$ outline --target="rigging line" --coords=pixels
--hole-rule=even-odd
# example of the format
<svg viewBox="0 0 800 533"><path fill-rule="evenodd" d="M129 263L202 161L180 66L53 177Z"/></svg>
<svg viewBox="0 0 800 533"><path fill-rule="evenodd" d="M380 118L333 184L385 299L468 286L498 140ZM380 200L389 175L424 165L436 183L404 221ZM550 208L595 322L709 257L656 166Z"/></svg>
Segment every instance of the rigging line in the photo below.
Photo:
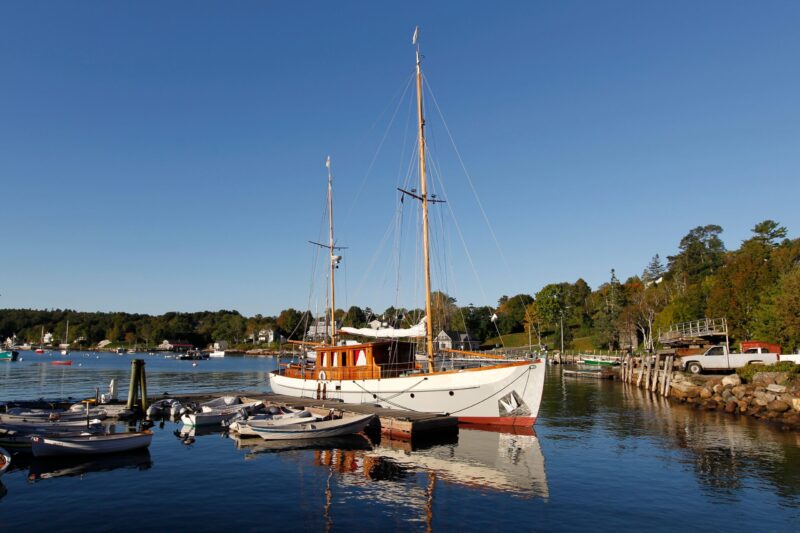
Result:
<svg viewBox="0 0 800 533"><path fill-rule="evenodd" d="M524 376L529 375L532 370L532 365L529 365L525 373L526 374L522 374L513 380L498 391L492 393L488 396L470 405L456 411L447 413L451 415L471 408L490 399L493 396L497 394L502 392L515 383Z"/></svg>
<svg viewBox="0 0 800 533"><path fill-rule="evenodd" d="M453 202L450 201L444 183L441 183L441 193L445 200L451 218L455 227L465 253L478 286L484 298L484 301L489 301L485 288L481 282L476 267L465 238L464 235L453 208ZM434 166L436 166L436 162L434 160Z"/></svg>
<svg viewBox="0 0 800 533"><path fill-rule="evenodd" d="M352 201L349 209L344 219L345 223L349 222L352 213L358 203L358 199L363 191L372 169L379 155L383 145L389 133L402 103L414 77L412 73L407 81L389 122L387 126L376 150L360 184L357 192ZM380 116L376 121L380 120Z"/></svg>
<svg viewBox="0 0 800 533"><path fill-rule="evenodd" d="M411 390L427 380L427 377L426 377L413 384L409 387L392 395L385 398L380 397L375 393L370 391L358 383L357 381L353 380L353 383L358 387L369 394L372 394L377 397L374 399L388 403L391 405L398 405L390 401L395 398ZM410 409L404 407L403 409L415 412L420 412Z"/></svg>
<svg viewBox="0 0 800 533"><path fill-rule="evenodd" d="M457 157L461 167L464 172L472 192L475 197L482 215L489 229L499 253L510 272L510 268L501 248L498 240L473 183L471 176L468 171L461 155L459 151L436 98L429 81L426 86L444 126Z"/></svg>

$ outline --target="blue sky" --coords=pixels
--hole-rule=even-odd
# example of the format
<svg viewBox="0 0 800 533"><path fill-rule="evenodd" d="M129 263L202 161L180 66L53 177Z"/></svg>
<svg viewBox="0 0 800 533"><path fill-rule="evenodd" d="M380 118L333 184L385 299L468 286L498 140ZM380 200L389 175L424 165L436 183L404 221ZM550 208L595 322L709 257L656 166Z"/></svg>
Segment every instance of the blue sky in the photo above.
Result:
<svg viewBox="0 0 800 533"><path fill-rule="evenodd" d="M433 185L450 200L432 219L449 230L434 237L446 254L434 263L434 283L464 303L493 304L501 294L534 293L546 283L584 278L596 288L614 267L622 279L640 273L653 254L672 255L680 238L696 225L720 224L727 247L735 249L754 224L768 217L780 221L795 238L799 231L800 107L800 5L795 2L582 2L235 2L5 2L0 7L0 179L5 214L0 231L5 254L0 266L0 307L63 308L160 313L172 310L237 309L248 315L316 306L323 280L309 240L320 239L325 192L325 156L333 156L337 240L348 247L339 276L337 306L420 305L414 250L404 247L399 285L392 236L383 242L398 207L397 191L413 155L408 98L400 99L413 70L414 51L409 40L415 24L421 25L425 73L502 251L496 246L430 96L426 94L432 162L442 172ZM404 222L414 222L413 206L404 206Z"/></svg>

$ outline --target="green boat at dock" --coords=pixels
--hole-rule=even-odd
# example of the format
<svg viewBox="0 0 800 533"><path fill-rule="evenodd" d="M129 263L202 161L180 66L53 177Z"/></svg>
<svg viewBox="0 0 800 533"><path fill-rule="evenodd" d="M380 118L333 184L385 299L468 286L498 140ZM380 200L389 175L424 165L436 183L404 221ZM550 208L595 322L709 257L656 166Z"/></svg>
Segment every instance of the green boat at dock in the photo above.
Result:
<svg viewBox="0 0 800 533"><path fill-rule="evenodd" d="M618 366L620 363L617 361L609 360L605 360L589 357L583 357L577 364L600 366Z"/></svg>
<svg viewBox="0 0 800 533"><path fill-rule="evenodd" d="M0 352L0 361L17 361L19 354L16 350L7 350Z"/></svg>

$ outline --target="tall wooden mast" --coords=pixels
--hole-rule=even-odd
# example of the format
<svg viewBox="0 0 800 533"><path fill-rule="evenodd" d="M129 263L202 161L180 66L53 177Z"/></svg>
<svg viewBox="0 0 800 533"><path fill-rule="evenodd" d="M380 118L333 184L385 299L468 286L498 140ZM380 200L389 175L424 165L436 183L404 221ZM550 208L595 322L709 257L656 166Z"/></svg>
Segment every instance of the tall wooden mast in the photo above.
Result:
<svg viewBox="0 0 800 533"><path fill-rule="evenodd" d="M418 134L419 148L420 193L422 205L424 260L426 299L426 340L429 371L433 372L433 338L432 315L429 246L428 199L427 190L424 126L422 82L420 49L419 44L419 27L416 27L412 40L412 44L416 45L416 75L418 118L419 136Z"/></svg>
<svg viewBox="0 0 800 533"><path fill-rule="evenodd" d="M328 156L326 162L326 167L328 171L328 198L329 220L329 261L330 273L331 323L331 345L336 346L336 332L335 309L335 269L339 258L335 255L333 221L332 179L331 164L330 156Z"/></svg>

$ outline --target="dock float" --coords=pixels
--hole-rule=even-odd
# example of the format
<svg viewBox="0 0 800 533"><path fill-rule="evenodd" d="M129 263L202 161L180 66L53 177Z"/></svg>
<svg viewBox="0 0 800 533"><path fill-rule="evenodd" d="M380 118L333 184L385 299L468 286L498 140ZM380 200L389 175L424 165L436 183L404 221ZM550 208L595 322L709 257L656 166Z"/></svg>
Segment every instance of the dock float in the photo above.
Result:
<svg viewBox="0 0 800 533"><path fill-rule="evenodd" d="M318 414L325 414L332 409L342 412L344 417L367 414L375 414L380 424L380 432L388 438L408 440L418 438L432 438L442 435L458 433L458 417L441 414L410 411L384 408L367 404L349 404L334 400L321 400L268 393L248 392L239 391L237 392L219 392L199 394L178 394L163 396L183 401L201 402L222 396L239 396L245 401L257 400L262 401L267 405L284 406L307 409ZM150 398L153 401L161 398Z"/></svg>

